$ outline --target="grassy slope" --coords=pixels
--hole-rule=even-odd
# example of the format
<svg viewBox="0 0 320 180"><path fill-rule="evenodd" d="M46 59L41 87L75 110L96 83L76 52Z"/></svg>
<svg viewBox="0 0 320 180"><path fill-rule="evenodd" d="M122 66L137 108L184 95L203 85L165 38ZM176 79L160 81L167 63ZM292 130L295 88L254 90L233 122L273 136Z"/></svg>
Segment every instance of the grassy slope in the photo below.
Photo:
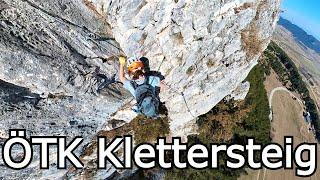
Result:
<svg viewBox="0 0 320 180"><path fill-rule="evenodd" d="M299 92L307 103L307 107L312 107L312 101L308 100L308 93L304 83L299 75L295 66L281 49L272 42L264 54L265 59L263 60L251 71L246 80L250 82L251 86L248 95L244 101L222 101L217 105L208 113L199 117L197 122L199 129L199 135L188 136L189 144L198 143L206 144L209 148L209 143L226 143L245 144L248 137L254 137L257 143L265 144L270 142L270 131L269 110L267 93L264 87L265 75L269 75L271 67L278 74L283 85ZM231 170L225 167L225 163L227 156L222 152L219 157L219 169L215 169L193 170L195 169L180 170L174 169L166 171L166 179L236 179L245 172L244 168L239 170ZM164 129L169 128L166 123L162 123L153 125L149 123L142 125L138 123L132 123L136 132L141 132L135 134L137 142L142 142L149 139L150 127L153 133L160 129L165 124ZM148 176L148 171L141 172L144 177ZM151 139L155 138L157 133L154 134ZM142 119L137 118L136 121L138 122ZM181 159L186 159L182 154ZM161 135L169 133L165 131Z"/></svg>
<svg viewBox="0 0 320 180"><path fill-rule="evenodd" d="M263 65L259 64L251 71L247 79L251 84L249 92L244 102L238 102L232 101L226 102L222 101L208 113L200 117L197 123L199 127L199 135L191 136L189 138L189 144L196 142L201 142L208 145L210 143L231 143L244 144L247 137L255 137L256 141L262 143L270 143L270 122L268 118L269 112L267 93L264 88L264 75L266 70ZM219 170L208 169L200 170L186 169L188 170L180 170L174 169L167 172L166 179L236 179L243 173L245 173L244 169L238 170L231 170L225 167L225 162L226 158L225 154L221 154Z"/></svg>

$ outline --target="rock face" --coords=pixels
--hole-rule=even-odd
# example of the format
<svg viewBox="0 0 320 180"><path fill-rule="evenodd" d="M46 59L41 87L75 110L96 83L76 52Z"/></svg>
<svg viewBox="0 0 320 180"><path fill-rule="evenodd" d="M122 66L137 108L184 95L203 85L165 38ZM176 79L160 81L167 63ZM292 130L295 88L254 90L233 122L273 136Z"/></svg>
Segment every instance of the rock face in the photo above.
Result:
<svg viewBox="0 0 320 180"><path fill-rule="evenodd" d="M118 44L109 33L110 29L108 23L85 5L82 1L40 1L0 0L0 145L7 136L8 130L12 128L22 128L27 129L27 135L64 135L68 137L84 136L86 141L90 141L92 137L101 126L110 118L110 114L115 112L130 97L122 93L121 85L114 84L113 91L105 92L105 96L97 93L97 87L105 77L112 79L112 75L117 73L118 64L114 62L113 56L121 53ZM0 179L35 177L39 174L39 168L29 168L19 171L12 171L5 167L0 157ZM49 177L52 172L54 174L58 172L44 171L42 175ZM35 163L39 160L39 156L34 156ZM53 158L52 164L56 163ZM14 158L16 153L14 149Z"/></svg>
<svg viewBox="0 0 320 180"><path fill-rule="evenodd" d="M244 100L246 97L250 89L250 82L247 81L242 83L228 96L227 95L227 99L232 99L236 101L240 100Z"/></svg>
<svg viewBox="0 0 320 180"><path fill-rule="evenodd" d="M42 122L57 124L50 133L59 132L60 126L64 132L70 124L92 127L93 133L110 115L117 110L128 96L103 96L98 96L97 91L98 86L105 76L111 79L117 71L113 56L118 55L122 52L117 43L110 34L110 29L108 23L80 1L40 1L0 0L0 77L1 81L0 98L2 112L0 128L21 127L26 127L33 133L41 132L47 125L41 126ZM30 125L20 126L26 117L33 122L41 121L39 127ZM14 119L22 122L14 123ZM13 109L9 112L5 109ZM37 106L36 111L33 106Z"/></svg>
<svg viewBox="0 0 320 180"><path fill-rule="evenodd" d="M149 58L153 69L159 69L165 75L166 81L170 88L161 95L166 104L171 120L171 129L174 135L185 136L185 129L185 125L195 117L207 112L222 99L233 91L245 78L269 42L278 19L280 0L260 0L256 1L246 0L213 1L209 0L180 0L174 1L170 0L158 1L139 0L129 1L112 1L112 2L92 0L92 2L100 14L105 15L110 24L115 38L121 47L128 56L145 56ZM178 92L184 92L186 104L183 97Z"/></svg>
<svg viewBox="0 0 320 180"><path fill-rule="evenodd" d="M173 136L185 136L191 133L195 117L205 113L239 86L255 64L269 42L279 15L280 0L142 0L124 1L88 0L61 0L57 1L45 0L0 0L0 107L0 132L9 128L28 128L28 134L38 135L42 133L68 136L81 135L90 137L124 105L131 99L119 85L115 85L103 94L98 94L97 89L102 80L110 79L117 74L118 64L115 57L121 54L129 56L144 56L150 59L151 69L158 70L165 76L168 87L160 96L165 103L171 120L170 128ZM115 117L133 118L134 114L123 111ZM28 169L25 174L40 174L36 171ZM4 171L4 175L15 175L16 173ZM49 171L47 175L56 173ZM8 136L2 132L2 137ZM24 176L23 172L18 174Z"/></svg>

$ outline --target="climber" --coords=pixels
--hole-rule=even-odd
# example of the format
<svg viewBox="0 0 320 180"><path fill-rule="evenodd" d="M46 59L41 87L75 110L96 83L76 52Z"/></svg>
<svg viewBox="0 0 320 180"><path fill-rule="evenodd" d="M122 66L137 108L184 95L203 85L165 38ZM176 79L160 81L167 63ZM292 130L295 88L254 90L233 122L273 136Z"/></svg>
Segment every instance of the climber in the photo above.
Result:
<svg viewBox="0 0 320 180"><path fill-rule="evenodd" d="M146 73L146 67L143 61L147 58L141 58L131 57L126 61L126 57L119 57L120 66L119 71L119 79L123 84L124 88L128 90L136 99L137 104L131 109L137 113L145 115L148 117L156 118L160 116L158 114L160 102L158 94L162 90L166 87L163 81L163 77L156 76L149 72L149 69ZM127 69L130 80L125 77L125 72L124 67L127 62Z"/></svg>

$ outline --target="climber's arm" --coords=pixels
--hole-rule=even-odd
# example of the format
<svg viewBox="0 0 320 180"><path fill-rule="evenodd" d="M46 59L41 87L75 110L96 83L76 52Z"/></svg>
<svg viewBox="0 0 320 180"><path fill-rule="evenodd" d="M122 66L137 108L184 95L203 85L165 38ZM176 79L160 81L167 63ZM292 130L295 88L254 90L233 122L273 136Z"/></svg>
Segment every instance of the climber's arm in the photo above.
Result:
<svg viewBox="0 0 320 180"><path fill-rule="evenodd" d="M124 57L119 57L120 66L119 69L119 78L120 82L124 83L126 80L125 73L124 72L124 68L126 61Z"/></svg>
<svg viewBox="0 0 320 180"><path fill-rule="evenodd" d="M165 83L163 79L161 82L160 80L160 91L165 91L163 90L167 89L167 85Z"/></svg>
<svg viewBox="0 0 320 180"><path fill-rule="evenodd" d="M167 86L166 85L163 79L162 81L159 77L155 76L149 76L149 83L151 86L160 88L160 92L161 91L165 90Z"/></svg>

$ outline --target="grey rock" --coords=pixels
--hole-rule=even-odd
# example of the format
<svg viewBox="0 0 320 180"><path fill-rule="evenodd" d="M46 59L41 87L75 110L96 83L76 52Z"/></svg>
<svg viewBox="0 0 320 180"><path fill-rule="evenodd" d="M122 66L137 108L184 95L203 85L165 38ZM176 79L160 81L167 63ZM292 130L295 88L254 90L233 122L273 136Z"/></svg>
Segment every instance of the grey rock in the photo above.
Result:
<svg viewBox="0 0 320 180"><path fill-rule="evenodd" d="M129 56L145 56L150 59L151 69L158 70L164 75L169 88L160 95L169 111L171 135L185 137L194 131L195 117L207 112L225 97L234 91L246 77L257 61L269 42L279 16L280 0L229 0L225 1L211 0L181 0L177 1L163 0L106 1L102 0L59 0L55 1L19 0L0 0L0 130L1 138L6 137L6 131L10 128L27 128L27 135L64 135L71 137L78 135L84 136L86 140L84 144L88 143L100 128L112 128L117 126L105 126L112 117L124 117L121 122L129 122L136 114L123 110L123 105L130 101L130 95L117 83L101 92L98 90L103 79L109 79L117 75L118 65L116 57L122 54ZM35 166L19 171L13 171L0 165L1 177L10 178L61 178L66 172L54 169L40 170ZM95 178L106 178L117 171L109 166L106 171L97 171ZM33 163L39 163L39 157L35 155ZM116 173L130 174L127 170ZM55 164L53 151L51 164ZM20 154L16 150L17 158ZM179 94L183 91L184 97ZM248 90L246 85L243 89ZM75 152L80 154L81 150Z"/></svg>
<svg viewBox="0 0 320 180"><path fill-rule="evenodd" d="M246 77L269 42L279 16L280 0L262 0L254 1L246 0L242 1L234 0L226 1L210 0L148 1L141 0L129 1L118 1L106 2L94 0L93 3L97 9L103 5L108 10L99 13L106 15L107 20L110 24L115 38L128 56L145 56L149 58L152 69L159 69L166 78L166 83L172 88L162 93L161 97L166 103L171 121L171 129L172 135L185 137L188 133L183 130L185 125L196 117L209 111L215 105L234 90ZM183 92L188 105L184 103L184 99L174 91ZM149 18L152 13L154 18ZM143 16L143 19L136 18ZM191 113L187 111L191 108Z"/></svg>

